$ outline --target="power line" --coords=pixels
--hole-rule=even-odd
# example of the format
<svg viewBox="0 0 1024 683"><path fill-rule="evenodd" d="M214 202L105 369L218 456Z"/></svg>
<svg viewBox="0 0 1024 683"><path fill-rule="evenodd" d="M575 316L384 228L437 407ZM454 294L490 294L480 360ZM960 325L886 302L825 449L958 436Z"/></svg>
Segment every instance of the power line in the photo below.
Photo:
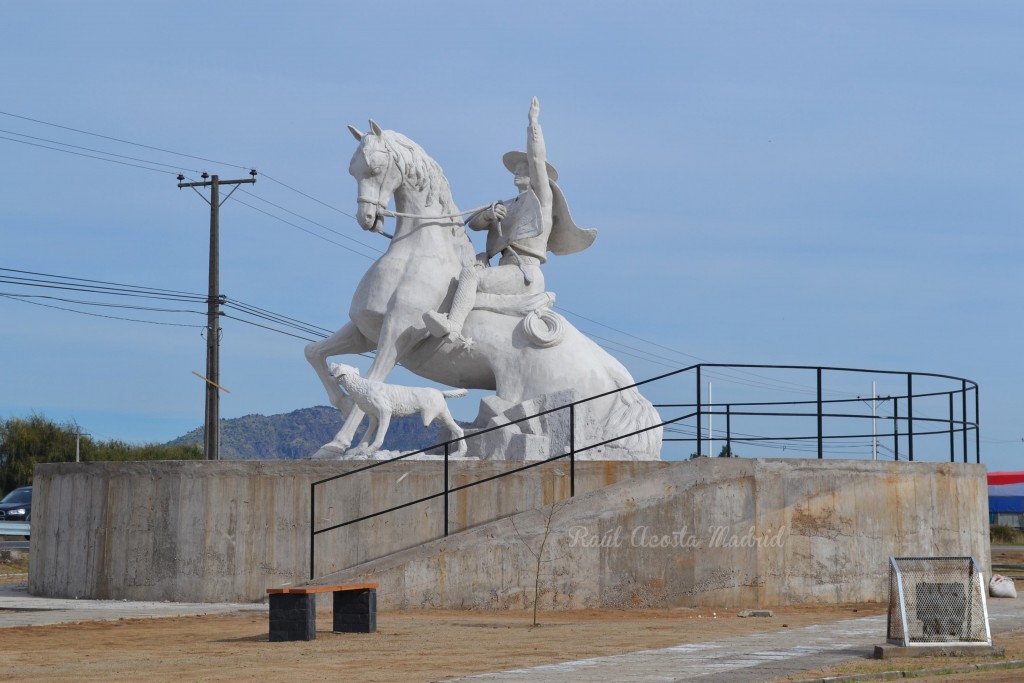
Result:
<svg viewBox="0 0 1024 683"><path fill-rule="evenodd" d="M104 151L54 140L47 139L7 130L0 129L0 133L5 133L43 142L46 142L105 155L146 163L153 165L162 166L180 171L185 170L199 173L199 170L183 168L177 165L166 164L159 162ZM11 138L4 138L9 140Z"/></svg>
<svg viewBox="0 0 1024 683"><path fill-rule="evenodd" d="M107 156L98 156L2 136L1 139L83 157L147 170L172 174L189 171L197 174L201 171L170 164L105 151L1 129L0 132L91 152ZM249 167L210 159L125 140L114 137L4 112L0 112L1 114L67 130L188 158L192 158L228 166L248 169ZM257 199L352 242L378 253L383 252L327 226L252 193L245 193ZM328 239L244 202L239 202L243 205L335 245L349 250L365 258L375 258ZM268 177L274 183L350 218L354 216L274 178ZM150 165L145 166L106 157L117 157ZM162 166L177 170L171 171L154 168L150 166Z"/></svg>
<svg viewBox="0 0 1024 683"><path fill-rule="evenodd" d="M0 283L36 287L44 289L53 289L124 297L201 303L206 301L206 297L165 295L142 291L137 292L112 290L104 288L93 287L60 283L31 283L24 280L0 277Z"/></svg>
<svg viewBox="0 0 1024 683"><path fill-rule="evenodd" d="M364 254L355 250L348 246L330 239L310 230L245 202L240 199L236 199L237 203L288 225L317 238L351 252L374 261L377 257ZM304 219L314 222L309 219Z"/></svg>
<svg viewBox="0 0 1024 683"><path fill-rule="evenodd" d="M223 317L236 320L240 322L288 336L310 342L322 341L322 337L319 339L311 339L307 337L291 333L258 323L225 313Z"/></svg>
<svg viewBox="0 0 1024 683"><path fill-rule="evenodd" d="M166 174L176 175L174 171L168 171L116 160L73 151L49 146L22 140L11 138L4 136L0 136L1 139L32 146L74 155L118 164Z"/></svg>
<svg viewBox="0 0 1024 683"><path fill-rule="evenodd" d="M202 314L204 312L184 309L173 309L153 307L137 306L88 301L43 295L34 295L20 294L8 292L0 292L1 295L11 298L26 299L43 299L83 305L91 305L101 307L125 309L152 312L179 313Z"/></svg>
<svg viewBox="0 0 1024 683"><path fill-rule="evenodd" d="M164 292L178 294L200 296L204 295L177 290L161 288L146 287L108 281L52 274L0 267L0 271L19 273L27 275L33 275L41 277L47 277L101 285L107 285L115 287L120 287L131 288L156 292Z"/></svg>
<svg viewBox="0 0 1024 683"><path fill-rule="evenodd" d="M0 282L23 286L59 289L67 291L78 291L108 295L196 302L206 302L206 295L180 291L143 287L117 283L11 269L0 268L0 272L10 272L37 276L32 278L0 275Z"/></svg>
<svg viewBox="0 0 1024 683"><path fill-rule="evenodd" d="M711 362L706 359L642 338L620 329L611 326L570 310L562 306L555 306L555 308L576 317L601 326L620 334L684 357L700 362ZM778 388L782 385L789 385L795 388L788 390L803 393L815 391L814 387L789 381L770 378L747 370L740 370L736 372L765 380L761 384L768 388ZM743 382L722 371L717 371L718 379L729 378L737 383ZM825 393L836 395L853 395L852 393L844 392L829 391ZM714 372L707 369L703 372ZM596 336L592 333L587 333L591 336Z"/></svg>
<svg viewBox="0 0 1024 683"><path fill-rule="evenodd" d="M7 116L24 120L39 124L71 131L82 134L161 152L216 164L249 170L252 167L248 165L238 165L193 155L177 152L170 150L88 131L59 124L44 121L21 115L0 111L0 115Z"/></svg>
<svg viewBox="0 0 1024 683"><path fill-rule="evenodd" d="M312 325L284 316L243 304L237 303L225 298L224 304L225 308L231 308L243 313L280 325L285 326L317 336L322 339L334 332L327 329Z"/></svg>
<svg viewBox="0 0 1024 683"><path fill-rule="evenodd" d="M282 182L268 175L264 174L264 177L281 186L336 212L348 217L355 219L355 217L348 213L338 208L319 199Z"/></svg>
<svg viewBox="0 0 1024 683"><path fill-rule="evenodd" d="M377 249L357 240L329 227L268 200L264 198L242 189L243 193L272 206L289 214L313 224L341 237L383 254L383 250ZM350 214L337 210L342 214L356 221L356 218Z"/></svg>
<svg viewBox="0 0 1024 683"><path fill-rule="evenodd" d="M0 282L28 287L80 292L109 296L177 301L189 303L204 303L208 300L205 295L166 289L155 288L104 281L4 268L0 268L0 272L11 272L37 276L33 278L13 278L0 275ZM257 317L323 338L332 332L328 329L258 307L239 300L226 297L225 304L237 309L240 313ZM8 297L23 298L50 298L83 305L132 308L162 312L175 312L179 309L160 309L152 307L136 307L102 302L68 299L43 295L26 295L8 292ZM77 310L63 307L53 307L74 312L82 312ZM198 311L186 311L194 314Z"/></svg>
<svg viewBox="0 0 1024 683"><path fill-rule="evenodd" d="M197 328L204 328L204 325L194 325L145 320L93 313L34 301L30 301L6 294L0 294L0 296L25 303L55 309L62 310L88 316L126 321L158 325L184 327Z"/></svg>
<svg viewBox="0 0 1024 683"><path fill-rule="evenodd" d="M0 112L3 115L73 132L174 155L247 170L250 166L220 161L115 137L7 112ZM153 165L163 166L181 171L200 172L196 169L190 169L146 159L140 159L71 144L0 129L1 132L106 155L129 159ZM271 176L264 174L267 179L286 189L349 218L356 218L351 214L336 207ZM314 224L339 236L379 253L383 252L299 214L251 193L246 193L290 214ZM94 159L156 171L161 170L114 160L28 142L0 136L3 139ZM297 227L265 211L259 212ZM325 240L343 248L348 248L330 240ZM314 236L323 238L315 233L303 230ZM368 258L374 258L358 252L353 252ZM244 204L248 207L260 211L250 205Z"/></svg>

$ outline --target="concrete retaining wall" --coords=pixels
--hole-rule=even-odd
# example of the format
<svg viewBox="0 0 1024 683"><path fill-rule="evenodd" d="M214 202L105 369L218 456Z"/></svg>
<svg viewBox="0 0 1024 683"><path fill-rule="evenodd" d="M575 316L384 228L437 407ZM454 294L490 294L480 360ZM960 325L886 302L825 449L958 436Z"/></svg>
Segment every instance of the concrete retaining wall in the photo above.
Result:
<svg viewBox="0 0 1024 683"><path fill-rule="evenodd" d="M549 507L568 495L567 463L550 464L452 495L449 529L475 528L442 539L443 508L437 500L317 537L317 574L348 567L332 579L371 579L380 583L380 607L514 608L531 605L536 558L547 525L549 532L541 575L543 603L550 607L664 605L765 606L813 602L826 603L886 599L888 556L974 555L989 569L986 470L980 465L800 460L703 459L689 462L578 462L575 499ZM46 596L191 601L262 600L267 587L303 582L309 572L309 482L357 467L362 463L308 462L219 462L39 465L36 469L30 592ZM320 528L436 492L443 484L442 462L392 464L317 488L316 518ZM513 462L452 463L451 486L513 468Z"/></svg>
<svg viewBox="0 0 1024 683"><path fill-rule="evenodd" d="M330 578L342 580L367 577L379 582L383 607L507 608L532 606L537 552L544 545L540 603L547 608L655 606L751 607L796 604L883 601L888 597L888 557L974 555L989 572L986 474L980 465L848 461L708 459L682 463L552 507L530 511L364 565Z"/></svg>
<svg viewBox="0 0 1024 683"><path fill-rule="evenodd" d="M303 582L309 578L310 483L365 466L367 462L279 461L251 462L67 463L37 465L34 476L34 500L29 591L46 597L189 601L252 601L265 599L265 588ZM443 491L443 462L420 461L389 464L317 487L317 529L322 528ZM444 536L444 499L437 499L317 537L317 575L322 575ZM449 505L449 531L457 531L569 496L569 464L558 461L452 494ZM666 467L666 462L577 462L575 492L579 495L634 476ZM523 463L464 461L450 464L451 488L520 467Z"/></svg>

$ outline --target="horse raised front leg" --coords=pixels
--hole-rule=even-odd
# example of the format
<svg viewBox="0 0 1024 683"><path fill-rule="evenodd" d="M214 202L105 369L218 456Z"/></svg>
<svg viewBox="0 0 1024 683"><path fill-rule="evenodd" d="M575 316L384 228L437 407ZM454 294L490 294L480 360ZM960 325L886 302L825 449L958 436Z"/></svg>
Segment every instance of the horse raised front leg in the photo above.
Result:
<svg viewBox="0 0 1024 683"><path fill-rule="evenodd" d="M331 356L362 353L373 350L374 344L360 332L353 323L349 322L336 332L321 342L311 343L305 347L305 355L325 388L327 392L330 403L341 411L346 420L346 426L351 421L355 422L353 434L364 414L341 389L336 379L331 376L326 360ZM334 444L343 450L347 449L351 443L351 433L346 441L341 441L342 431L335 438Z"/></svg>

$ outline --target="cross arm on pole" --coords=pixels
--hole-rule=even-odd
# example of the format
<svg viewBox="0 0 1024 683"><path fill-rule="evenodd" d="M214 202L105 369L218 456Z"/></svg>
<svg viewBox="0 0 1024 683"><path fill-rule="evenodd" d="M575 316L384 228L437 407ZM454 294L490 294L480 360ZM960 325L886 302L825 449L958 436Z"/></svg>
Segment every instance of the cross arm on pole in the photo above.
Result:
<svg viewBox="0 0 1024 683"><path fill-rule="evenodd" d="M234 186L228 194L220 201L220 205L223 205L238 188L242 183L256 183L254 178L250 180L227 181L227 182L221 184L233 184Z"/></svg>
<svg viewBox="0 0 1024 683"><path fill-rule="evenodd" d="M251 178L246 179L228 180L217 180L218 185L228 185L251 184L256 182L257 171L253 168L250 172ZM177 187L181 188L190 187L207 187L213 184L213 180L207 180L196 182L184 183L184 175L179 175L177 179L179 180Z"/></svg>

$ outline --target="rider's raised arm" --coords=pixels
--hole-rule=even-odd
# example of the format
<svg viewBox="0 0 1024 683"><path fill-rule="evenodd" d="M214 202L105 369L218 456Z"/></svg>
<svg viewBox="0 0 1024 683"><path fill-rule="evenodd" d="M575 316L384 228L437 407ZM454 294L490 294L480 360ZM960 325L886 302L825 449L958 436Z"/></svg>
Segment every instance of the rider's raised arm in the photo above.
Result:
<svg viewBox="0 0 1024 683"><path fill-rule="evenodd" d="M539 111L539 100L534 96L531 104L527 137L527 158L531 183L531 187L543 206L550 211L553 199L546 164L546 149L541 128L538 121Z"/></svg>

